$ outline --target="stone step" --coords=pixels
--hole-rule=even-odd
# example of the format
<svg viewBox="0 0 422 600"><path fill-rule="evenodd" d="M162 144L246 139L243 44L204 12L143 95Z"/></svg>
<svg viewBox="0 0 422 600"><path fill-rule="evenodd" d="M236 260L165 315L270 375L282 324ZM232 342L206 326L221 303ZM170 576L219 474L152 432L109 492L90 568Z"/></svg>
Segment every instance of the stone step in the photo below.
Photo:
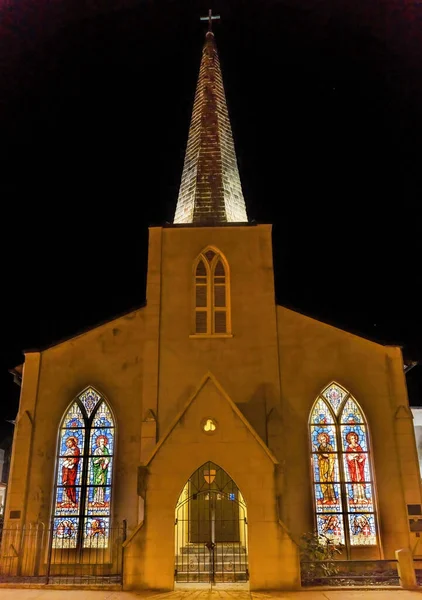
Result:
<svg viewBox="0 0 422 600"><path fill-rule="evenodd" d="M230 555L218 556L214 555L214 557L206 556L196 556L192 555L188 556L179 556L181 555L175 557L175 562L179 562L185 564L193 563L206 564L213 562L223 562L244 563L248 563L248 555L236 556Z"/></svg>
<svg viewBox="0 0 422 600"><path fill-rule="evenodd" d="M177 573L175 577L175 581L181 583L206 583L210 582L210 573L208 572L193 573ZM246 573L214 573L214 583L239 583L248 581L248 577Z"/></svg>
<svg viewBox="0 0 422 600"><path fill-rule="evenodd" d="M238 573L242 571L246 571L248 567L247 563L233 563L233 567L229 569L227 563L214 563L214 571L228 573L235 571ZM210 565L199 564L198 566L194 565L186 565L182 563L176 563L175 568L177 572L190 573L196 573L199 571L203 571L209 573L210 569Z"/></svg>
<svg viewBox="0 0 422 600"><path fill-rule="evenodd" d="M243 555L247 553L246 548L242 546L236 546L231 548L226 546L221 546L217 545L214 549L214 554L241 554ZM207 555L210 551L205 547L198 548L182 547L180 550L180 554L185 555L195 554L198 555Z"/></svg>

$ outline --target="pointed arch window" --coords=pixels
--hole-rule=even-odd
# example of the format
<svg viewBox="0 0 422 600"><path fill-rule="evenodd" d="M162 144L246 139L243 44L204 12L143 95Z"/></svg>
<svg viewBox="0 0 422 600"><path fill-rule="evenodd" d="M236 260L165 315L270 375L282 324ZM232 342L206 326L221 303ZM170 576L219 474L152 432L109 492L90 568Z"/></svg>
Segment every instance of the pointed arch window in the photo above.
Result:
<svg viewBox="0 0 422 600"><path fill-rule="evenodd" d="M90 386L74 401L64 415L59 432L53 512L53 531L52 544L53 548L107 548L110 530L112 482L115 442L115 422L110 408L104 398Z"/></svg>
<svg viewBox="0 0 422 600"><path fill-rule="evenodd" d="M195 336L200 335L231 335L229 272L228 264L224 256L216 249L209 248L202 252L196 260L194 265L195 289L195 313L194 332Z"/></svg>
<svg viewBox="0 0 422 600"><path fill-rule="evenodd" d="M377 531L373 479L367 424L362 410L350 393L336 383L331 383L319 396L315 402L311 412L310 423L311 458L317 531L333 540L337 544L343 544L349 547L377 545Z"/></svg>

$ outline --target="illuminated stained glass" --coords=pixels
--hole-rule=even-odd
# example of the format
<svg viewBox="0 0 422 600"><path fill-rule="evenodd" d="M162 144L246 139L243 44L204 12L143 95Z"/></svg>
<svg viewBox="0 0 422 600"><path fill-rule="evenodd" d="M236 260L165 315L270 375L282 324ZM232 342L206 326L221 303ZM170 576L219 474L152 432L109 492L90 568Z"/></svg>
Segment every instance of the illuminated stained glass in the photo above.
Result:
<svg viewBox="0 0 422 600"><path fill-rule="evenodd" d="M59 548L68 549L77 547L77 537L79 525L79 518L66 517L68 518L54 518L52 545L53 548Z"/></svg>
<svg viewBox="0 0 422 600"><path fill-rule="evenodd" d="M96 518L86 518L83 540L83 548L108 548L108 542L110 526L110 522L109 518L94 517Z"/></svg>
<svg viewBox="0 0 422 600"><path fill-rule="evenodd" d="M112 446L112 435L109 431L107 436L106 434L94 432L92 436L93 442L91 448L91 455L88 467L88 485L111 485L112 473Z"/></svg>
<svg viewBox="0 0 422 600"><path fill-rule="evenodd" d="M335 425L325 425L321 426L311 425L311 436L312 448L313 452L321 451L320 448L321 445L330 447L327 451L333 452L337 450L337 443L336 430Z"/></svg>
<svg viewBox="0 0 422 600"><path fill-rule="evenodd" d="M102 428L107 427L113 427L114 425L112 416L109 408L105 402L103 401L99 406L95 414L93 422L93 427L98 427Z"/></svg>
<svg viewBox="0 0 422 600"><path fill-rule="evenodd" d="M89 418L98 402L102 399L92 388L88 388L79 398L83 405Z"/></svg>
<svg viewBox="0 0 422 600"><path fill-rule="evenodd" d="M332 483L322 483L315 485L316 512L320 513L341 512L342 508L341 499L341 491L339 483Z"/></svg>
<svg viewBox="0 0 422 600"><path fill-rule="evenodd" d="M351 545L375 545L377 542L376 535L375 518L374 514L365 513L367 514L359 513L361 514L353 514L349 516L350 541Z"/></svg>
<svg viewBox="0 0 422 600"><path fill-rule="evenodd" d="M346 484L347 500L347 508L349 512L360 512L363 510L373 512L374 510L372 494L372 485L367 483L351 484L351 483Z"/></svg>
<svg viewBox="0 0 422 600"><path fill-rule="evenodd" d="M84 430L84 418L79 405L75 401L67 412L63 421L63 427L60 431L58 464L56 484L55 509L55 513L59 515L78 515L80 508L80 494L81 476L83 468Z"/></svg>
<svg viewBox="0 0 422 600"><path fill-rule="evenodd" d="M336 414L341 403L346 395L346 392L341 387L334 383L333 383L324 390L322 394L324 398L328 401L334 410Z"/></svg>
<svg viewBox="0 0 422 600"><path fill-rule="evenodd" d="M345 543L343 519L343 515L340 513L335 514L317 514L316 521L317 519L317 529L319 534L325 536L331 540L334 544L339 545Z"/></svg>
<svg viewBox="0 0 422 600"><path fill-rule="evenodd" d="M114 447L114 421L108 404L90 387L72 405L64 417L59 440L56 482L53 544L53 548L76 548L82 542L83 547L107 547L110 524L111 490Z"/></svg>
<svg viewBox="0 0 422 600"><path fill-rule="evenodd" d="M373 545L377 544L375 508L366 426L362 411L352 397L343 388L331 383L317 400L312 410L310 420L310 428L315 507L318 532L327 536L337 543L346 543L352 545ZM331 409L335 410L339 417L334 417Z"/></svg>
<svg viewBox="0 0 422 600"><path fill-rule="evenodd" d="M322 425L329 424L334 424L334 418L326 402L320 399L316 403L312 412L311 419L311 424L318 424Z"/></svg>
<svg viewBox="0 0 422 600"><path fill-rule="evenodd" d="M63 421L63 428L84 428L84 418L81 411L79 406L75 401L72 405L68 411Z"/></svg>
<svg viewBox="0 0 422 600"><path fill-rule="evenodd" d="M341 422L344 423L356 424L357 423L364 423L363 417L361 412L359 408L356 403L350 397L346 402L342 410Z"/></svg>
<svg viewBox="0 0 422 600"><path fill-rule="evenodd" d="M314 489L315 493L316 512L330 512L341 511L341 497L339 485L339 471L337 449L336 431L333 417L326 403L320 400L317 403L312 413L312 422L319 425L311 425L312 460L313 468L314 480L317 484Z"/></svg>
<svg viewBox="0 0 422 600"><path fill-rule="evenodd" d="M327 466L325 463L325 461L329 462L330 464L328 472L330 473L330 481L340 481L339 469L337 455L336 453L331 453L325 452L322 448L321 452L315 453L313 455L313 464L314 482L323 482L326 480Z"/></svg>

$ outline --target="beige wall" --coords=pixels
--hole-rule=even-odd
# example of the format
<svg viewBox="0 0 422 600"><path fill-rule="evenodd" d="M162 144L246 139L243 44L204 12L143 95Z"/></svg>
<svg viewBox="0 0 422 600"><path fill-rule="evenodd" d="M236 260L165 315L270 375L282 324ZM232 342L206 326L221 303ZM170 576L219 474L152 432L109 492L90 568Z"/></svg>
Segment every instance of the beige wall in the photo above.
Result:
<svg viewBox="0 0 422 600"><path fill-rule="evenodd" d="M267 225L251 226L154 228L150 229L149 266L147 292L147 309L156 313L160 305L160 319L159 338L157 342L159 357L158 390L145 395L145 406L155 407L157 401L160 430L164 431L206 372L212 371L252 423L260 435L265 439L265 413L279 401L279 388L276 319L274 292L271 235L271 227ZM193 264L196 257L208 244L217 247L227 258L231 271L232 339L192 339L193 291Z"/></svg>
<svg viewBox="0 0 422 600"><path fill-rule="evenodd" d="M251 589L292 589L299 586L298 554L295 546L279 524L276 505L274 469L276 460L270 456L231 405L224 392L212 379L207 378L184 411L176 418L177 422L152 458L148 461L149 473L144 526L134 538L126 551L125 584L128 589L141 587L157 589L173 589L174 565L175 508L181 492L189 477L208 460L216 463L231 476L240 490L247 505L248 519L248 543ZM218 426L214 434L208 435L201 430L201 421L210 416L217 420Z"/></svg>
<svg viewBox="0 0 422 600"><path fill-rule="evenodd" d="M13 511L21 511L14 523L50 520L58 427L67 406L85 387L92 385L109 401L117 421L117 443L113 513L116 523L127 518L130 535L144 514L138 507L137 468L148 456L187 402L194 395L206 373L210 371L276 457L279 464L273 464L244 423L235 416L226 399L207 386L151 462L151 476L147 483L145 523L126 550L128 586L171 588L173 579L174 543L174 506L186 480L201 464L211 459L229 472L240 488L248 507L251 584L254 588L293 587L297 579L291 541L280 533L275 514L280 516L295 540L313 528L313 515L308 430L309 413L319 392L334 380L350 391L362 407L368 420L375 472L382 545L376 552L356 550L353 557L380 556L393 557L395 549L410 546L417 554L422 553L414 533L409 534L406 505L421 503L419 470L411 414L409 410L400 348L382 346L275 305L270 225L251 226L154 228L150 229L147 306L42 352L26 353L19 413L15 433L6 517ZM230 267L232 323L232 338L192 338L193 310L193 264L196 257L208 244L216 247L224 254ZM221 412L221 432L212 437L203 436L197 425L206 400L209 408ZM162 567L159 575L154 560L158 551ZM286 575L279 574L280 564L287 565ZM261 540L270 539L267 552Z"/></svg>
<svg viewBox="0 0 422 600"><path fill-rule="evenodd" d="M377 344L278 306L277 315L279 338L281 390L281 413L278 425L283 429L285 466L282 511L283 518L295 536L313 528L313 518L308 435L308 421L311 408L318 394L334 379L352 394L364 410L369 427L378 502L382 547L386 557L393 557L396 549L416 545L418 540L413 533L409 537L406 503L421 503L417 457L400 349ZM355 558L366 556L369 551L355 549ZM292 490L302 491L294 494Z"/></svg>
<svg viewBox="0 0 422 600"><path fill-rule="evenodd" d="M6 516L7 519L12 511L21 511L21 518L9 522L13 524L38 521L50 522L58 430L62 418L67 407L85 387L92 386L107 399L116 417L117 433L117 449L115 459L115 481L120 483L114 487L113 510L115 519L119 522L127 518L129 527L135 527L138 518L137 469L139 461L142 412L142 399L141 394L144 326L144 313L141 309L105 324L77 337L54 346L42 352L34 352L26 354L20 406L15 432Z"/></svg>

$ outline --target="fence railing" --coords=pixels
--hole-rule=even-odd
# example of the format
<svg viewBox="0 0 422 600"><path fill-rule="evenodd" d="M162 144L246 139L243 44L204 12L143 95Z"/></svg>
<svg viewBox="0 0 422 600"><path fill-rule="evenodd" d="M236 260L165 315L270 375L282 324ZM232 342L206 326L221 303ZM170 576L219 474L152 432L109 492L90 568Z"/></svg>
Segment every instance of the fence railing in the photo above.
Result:
<svg viewBox="0 0 422 600"><path fill-rule="evenodd" d="M376 586L400 586L397 560L339 560L305 560L301 561L301 574L302 586L306 587L315 586L336 586L340 587L351 586L369 587Z"/></svg>
<svg viewBox="0 0 422 600"><path fill-rule="evenodd" d="M422 558L415 558L414 557L413 562L417 584L422 587Z"/></svg>
<svg viewBox="0 0 422 600"><path fill-rule="evenodd" d="M72 531L54 529L41 523L3 529L1 533L0 554L0 583L37 583L62 585L112 585L121 583L123 571L123 543L126 537L126 523L124 523L105 529L91 530L85 534L74 536Z"/></svg>

